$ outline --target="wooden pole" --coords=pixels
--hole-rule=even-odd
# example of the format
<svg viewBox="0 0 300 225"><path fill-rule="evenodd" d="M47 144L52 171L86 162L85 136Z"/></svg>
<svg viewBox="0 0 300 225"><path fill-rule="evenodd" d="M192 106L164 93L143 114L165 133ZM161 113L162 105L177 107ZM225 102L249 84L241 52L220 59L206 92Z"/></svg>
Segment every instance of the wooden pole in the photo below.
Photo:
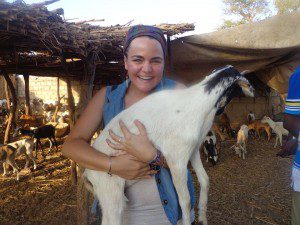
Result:
<svg viewBox="0 0 300 225"><path fill-rule="evenodd" d="M70 115L70 128L72 128L74 126L75 122L76 118L75 120L75 103L74 98L72 93L72 89L71 82L70 78L68 78L66 79L67 89L67 96L68 108Z"/></svg>
<svg viewBox="0 0 300 225"><path fill-rule="evenodd" d="M6 79L4 79L4 86L6 101L6 103L8 111L10 111L10 107L11 103L9 91L8 85Z"/></svg>
<svg viewBox="0 0 300 225"><path fill-rule="evenodd" d="M170 35L167 35L167 54L169 69L170 74L173 76L174 71L173 62L172 56L171 45Z"/></svg>
<svg viewBox="0 0 300 225"><path fill-rule="evenodd" d="M10 139L9 135L10 133L11 126L14 121L15 117L17 101L15 90L12 82L10 78L5 69L1 69L1 71L6 81L7 86L9 87L12 98L12 103L11 107L9 102L9 115L6 129L4 139L4 144L5 144L9 143ZM9 101L8 87L7 89L6 95L8 99Z"/></svg>
<svg viewBox="0 0 300 225"><path fill-rule="evenodd" d="M79 179L77 187L77 205L78 209L77 224L80 225L86 225L89 223L90 213L89 200L91 196L91 195L88 190L84 187L84 180L82 179L82 175L84 171L83 167L79 166L78 169L78 175ZM97 60L96 54L92 53L86 58L85 69L86 67L84 80L86 89L87 90L83 89L80 91L80 98L84 97L81 101L81 107L80 111L82 111L85 107L92 96L94 80L95 76L96 64L96 58Z"/></svg>
<svg viewBox="0 0 300 225"><path fill-rule="evenodd" d="M29 87L29 74L23 74L24 81L25 85L25 113L26 115L30 115L31 114L30 103Z"/></svg>

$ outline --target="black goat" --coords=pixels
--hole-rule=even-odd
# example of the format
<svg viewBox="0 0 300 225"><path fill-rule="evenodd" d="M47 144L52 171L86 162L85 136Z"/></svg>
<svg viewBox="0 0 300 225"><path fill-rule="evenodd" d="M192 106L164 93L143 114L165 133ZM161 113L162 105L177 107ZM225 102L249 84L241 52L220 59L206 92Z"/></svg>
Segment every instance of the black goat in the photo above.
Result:
<svg viewBox="0 0 300 225"><path fill-rule="evenodd" d="M52 149L53 144L52 140L54 140L56 151L58 151L58 148L57 143L55 137L55 127L52 125L46 125L42 126L32 130L28 130L20 128L17 129L17 134L22 135L27 135L31 136L34 140L35 144L36 155L35 157L37 158L38 143L40 145L42 152L43 159L45 159L45 156L42 144L40 140L42 138L48 138L48 139L50 143L50 149ZM50 153L50 150L49 151Z"/></svg>

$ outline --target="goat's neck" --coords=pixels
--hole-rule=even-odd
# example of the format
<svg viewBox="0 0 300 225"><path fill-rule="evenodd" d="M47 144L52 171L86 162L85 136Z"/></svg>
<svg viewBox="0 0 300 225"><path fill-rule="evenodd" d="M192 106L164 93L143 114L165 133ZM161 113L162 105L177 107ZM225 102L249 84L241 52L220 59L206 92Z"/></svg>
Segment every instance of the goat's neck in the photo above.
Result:
<svg viewBox="0 0 300 225"><path fill-rule="evenodd" d="M275 125L275 122L271 120L267 120L267 122L272 129L274 129Z"/></svg>

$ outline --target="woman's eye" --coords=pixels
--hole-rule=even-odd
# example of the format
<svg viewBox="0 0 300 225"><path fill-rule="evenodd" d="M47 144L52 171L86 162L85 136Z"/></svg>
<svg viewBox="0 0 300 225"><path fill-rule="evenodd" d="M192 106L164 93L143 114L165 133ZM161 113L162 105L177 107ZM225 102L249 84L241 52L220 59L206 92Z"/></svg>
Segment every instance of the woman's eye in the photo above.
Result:
<svg viewBox="0 0 300 225"><path fill-rule="evenodd" d="M162 62L159 60L155 60L157 61L152 61L152 63L156 64L160 64Z"/></svg>

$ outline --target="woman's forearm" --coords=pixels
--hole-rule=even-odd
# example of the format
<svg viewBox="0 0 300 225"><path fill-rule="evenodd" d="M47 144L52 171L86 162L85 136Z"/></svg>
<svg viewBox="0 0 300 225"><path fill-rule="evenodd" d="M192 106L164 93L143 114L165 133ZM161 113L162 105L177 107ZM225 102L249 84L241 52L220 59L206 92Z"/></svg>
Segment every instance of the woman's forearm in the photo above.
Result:
<svg viewBox="0 0 300 225"><path fill-rule="evenodd" d="M88 144L85 140L78 138L77 139L73 139L69 141L68 140L64 143L63 148L62 154L67 157L73 160L82 166L89 169L107 172L109 169L109 157L103 153L97 151Z"/></svg>

